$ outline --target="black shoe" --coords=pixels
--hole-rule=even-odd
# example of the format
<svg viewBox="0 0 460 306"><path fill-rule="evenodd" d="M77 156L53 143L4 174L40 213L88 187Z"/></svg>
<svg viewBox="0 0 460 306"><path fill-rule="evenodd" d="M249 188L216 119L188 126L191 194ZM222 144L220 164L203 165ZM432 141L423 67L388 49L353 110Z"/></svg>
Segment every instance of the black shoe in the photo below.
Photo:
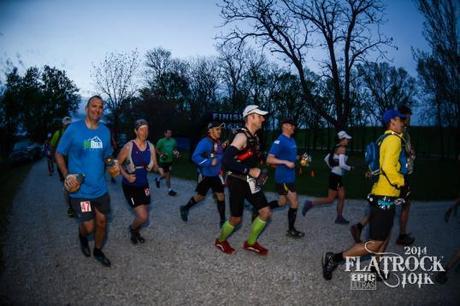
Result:
<svg viewBox="0 0 460 306"><path fill-rule="evenodd" d="M84 237L79 234L80 248L82 252L86 257L90 257L91 255L91 254L87 237Z"/></svg>
<svg viewBox="0 0 460 306"><path fill-rule="evenodd" d="M296 239L301 238L305 236L305 233L297 230L295 228L291 228L293 229L288 230L286 234L289 237L294 238Z"/></svg>
<svg viewBox="0 0 460 306"><path fill-rule="evenodd" d="M359 230L358 225L353 225L350 227L350 231L353 238L356 243L360 243L362 242L360 238L361 232L361 230Z"/></svg>
<svg viewBox="0 0 460 306"><path fill-rule="evenodd" d="M157 178L155 178L155 183L157 188L160 188L160 180Z"/></svg>
<svg viewBox="0 0 460 306"><path fill-rule="evenodd" d="M332 273L336 268L338 264L333 260L334 253L330 252L326 252L328 253L325 253L322 259L323 277L327 280L331 280L332 276Z"/></svg>
<svg viewBox="0 0 460 306"><path fill-rule="evenodd" d="M94 258L98 261L103 265L106 267L110 267L111 266L111 262L110 261L100 249L98 249L94 248L93 253Z"/></svg>
<svg viewBox="0 0 460 306"><path fill-rule="evenodd" d="M180 206L180 216L183 221L186 222L188 221L188 216L189 210L184 206Z"/></svg>
<svg viewBox="0 0 460 306"><path fill-rule="evenodd" d="M137 241L142 244L143 243L145 243L145 239L141 236L139 230L136 234Z"/></svg>
<svg viewBox="0 0 460 306"><path fill-rule="evenodd" d="M170 190L168 193L168 195L173 196L177 195L177 192L173 191L175 190Z"/></svg>
<svg viewBox="0 0 460 306"><path fill-rule="evenodd" d="M396 244L404 246L408 246L414 243L415 239L414 237L410 236L410 234L400 234L396 242Z"/></svg>
<svg viewBox="0 0 460 306"><path fill-rule="evenodd" d="M70 206L67 211L67 214L69 218L75 218L76 216L74 211Z"/></svg>

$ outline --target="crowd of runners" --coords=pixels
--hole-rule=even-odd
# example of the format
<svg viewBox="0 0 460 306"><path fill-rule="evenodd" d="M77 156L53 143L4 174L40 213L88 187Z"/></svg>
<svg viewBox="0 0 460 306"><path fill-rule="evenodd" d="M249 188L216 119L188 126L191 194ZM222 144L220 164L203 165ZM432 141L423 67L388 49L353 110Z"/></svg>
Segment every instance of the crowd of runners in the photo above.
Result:
<svg viewBox="0 0 460 306"><path fill-rule="evenodd" d="M63 182L69 217L75 216L79 222L78 235L82 252L87 258L92 256L107 268L112 264L102 250L106 234L107 216L110 211L110 199L105 177L106 170L113 177L121 175L123 192L129 206L133 209L135 218L126 229L133 244L146 242L140 231L148 220L151 191L148 180L148 172L159 172L154 181L158 189L165 180L169 196L174 197L177 193L171 188L171 176L174 162L180 155L170 129L164 130L164 137L154 144L149 141L149 123L143 119L138 119L133 127L135 138L127 142L114 157L111 133L101 121L105 101L99 96L93 96L87 101L85 119L71 123L69 116L63 119L63 127L53 135L49 135L47 150L49 176L53 173L53 156L57 164L60 178ZM199 173L197 186L189 201L179 206L178 214L185 223L193 216L193 207L207 196L208 190L212 190L219 217L220 233L216 233L215 247L226 254L234 254L235 248L229 243L229 237L241 222L246 201L252 206L252 224L242 249L264 256L270 251L257 241L275 209L289 203L287 237L299 239L306 235L295 227L299 205L296 189L296 167L306 166L312 159L307 153L299 154L294 136L297 125L292 119L287 118L279 122L281 133L271 145L267 155L263 153L258 136L268 113L255 105L248 105L243 112L244 125L234 132L228 142L221 139L224 123L216 121L208 122L206 135L200 140L193 152L191 158ZM397 245L410 246L416 239L407 232L411 193L409 178L413 171L415 155L408 132L411 114L410 108L402 106L397 109L390 109L385 112L382 119L385 125L385 131L380 138L368 146L366 160L377 165L375 169L370 166L367 176L375 181L367 198L369 205L367 216L349 228L355 244L348 249L338 253L326 252L322 260L324 279L330 280L335 269L348 256L374 255L385 251L388 244L397 205L401 205L400 233L396 241ZM301 208L302 215L309 219L308 211L319 205L330 204L337 198L337 216L335 222L339 227L350 223L343 215L345 203L345 188L342 178L348 171L353 171L353 166L348 164L347 147L352 138L346 131L338 131L334 148L323 158L330 170L327 197L305 202ZM268 177L267 165L275 168L274 178L279 199L268 201L264 193L264 185ZM447 281L447 273L460 259L459 249L445 266L446 271L436 277L440 283ZM365 225L369 225L369 239L362 241L361 233ZM446 214L446 222L460 204L459 200ZM87 235L94 235L94 246L91 252ZM376 271L380 279L389 276ZM229 204L225 203L227 189ZM226 218L226 207L230 209Z"/></svg>

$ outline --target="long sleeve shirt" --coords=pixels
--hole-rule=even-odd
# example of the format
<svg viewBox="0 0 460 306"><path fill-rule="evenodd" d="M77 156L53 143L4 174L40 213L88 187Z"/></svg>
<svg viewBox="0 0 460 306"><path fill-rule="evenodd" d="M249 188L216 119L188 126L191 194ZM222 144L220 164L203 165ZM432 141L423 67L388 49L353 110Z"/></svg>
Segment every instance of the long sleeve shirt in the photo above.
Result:
<svg viewBox="0 0 460 306"><path fill-rule="evenodd" d="M215 176L219 175L222 167L223 149L221 143L213 141L210 137L204 137L198 144L194 151L192 155L192 159L194 163L198 166L203 176ZM217 161L216 165L212 166L212 160L216 159Z"/></svg>

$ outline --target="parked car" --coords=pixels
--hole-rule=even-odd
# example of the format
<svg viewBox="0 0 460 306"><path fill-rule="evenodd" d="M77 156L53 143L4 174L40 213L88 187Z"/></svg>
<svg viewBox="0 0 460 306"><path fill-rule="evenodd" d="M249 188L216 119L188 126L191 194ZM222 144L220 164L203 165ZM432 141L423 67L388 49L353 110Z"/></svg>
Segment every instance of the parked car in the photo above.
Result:
<svg viewBox="0 0 460 306"><path fill-rule="evenodd" d="M12 151L9 156L9 159L13 162L20 162L37 160L41 158L42 154L42 145L31 141L30 139L23 139L15 143Z"/></svg>

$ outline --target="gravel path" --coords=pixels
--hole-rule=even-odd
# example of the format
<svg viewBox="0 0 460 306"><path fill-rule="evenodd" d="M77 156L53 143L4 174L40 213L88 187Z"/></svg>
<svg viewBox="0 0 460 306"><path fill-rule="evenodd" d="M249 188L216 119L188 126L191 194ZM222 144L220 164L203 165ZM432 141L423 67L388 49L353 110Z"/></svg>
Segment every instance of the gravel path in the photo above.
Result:
<svg viewBox="0 0 460 306"><path fill-rule="evenodd" d="M219 231L217 210L211 197L191 210L188 224L179 219L178 208L190 198L195 182L173 179L173 186L179 194L174 198L167 196L165 187L158 189L152 184L151 222L143 232L147 243L134 246L129 241L127 228L132 218L119 184L108 183L112 200L112 212L109 225L108 239L104 251L112 263L112 268L105 268L92 258L85 258L80 251L77 238L77 222L66 217L66 207L63 201L61 187L56 176L46 177L46 164L43 160L35 164L17 194L12 210L5 249L6 269L0 277L0 303L47 305L180 305L190 304L258 305L405 304L421 305L426 304L458 304L460 300L460 276L458 272L451 273L448 284L390 289L380 282L376 291L350 291L350 272L345 272L344 266L337 268L332 281L323 281L320 262L322 253L327 250L339 251L353 244L347 226L334 225L335 206L315 208L304 218L298 217L298 228L307 233L303 240L293 240L286 237L287 209L274 212L273 219L259 240L271 250L265 259L242 250L241 246L249 231L248 221L229 239L238 252L229 257L215 249L213 242ZM416 237L416 245L427 246L429 255L450 256L460 245L460 217L453 217L447 225L441 219L450 202L438 203L413 203L409 227ZM363 214L367 204L363 201L349 200L346 205L345 216L356 222ZM403 254L403 249L393 243L399 228L396 224L388 250ZM275 194L268 194L269 199L275 198Z"/></svg>

